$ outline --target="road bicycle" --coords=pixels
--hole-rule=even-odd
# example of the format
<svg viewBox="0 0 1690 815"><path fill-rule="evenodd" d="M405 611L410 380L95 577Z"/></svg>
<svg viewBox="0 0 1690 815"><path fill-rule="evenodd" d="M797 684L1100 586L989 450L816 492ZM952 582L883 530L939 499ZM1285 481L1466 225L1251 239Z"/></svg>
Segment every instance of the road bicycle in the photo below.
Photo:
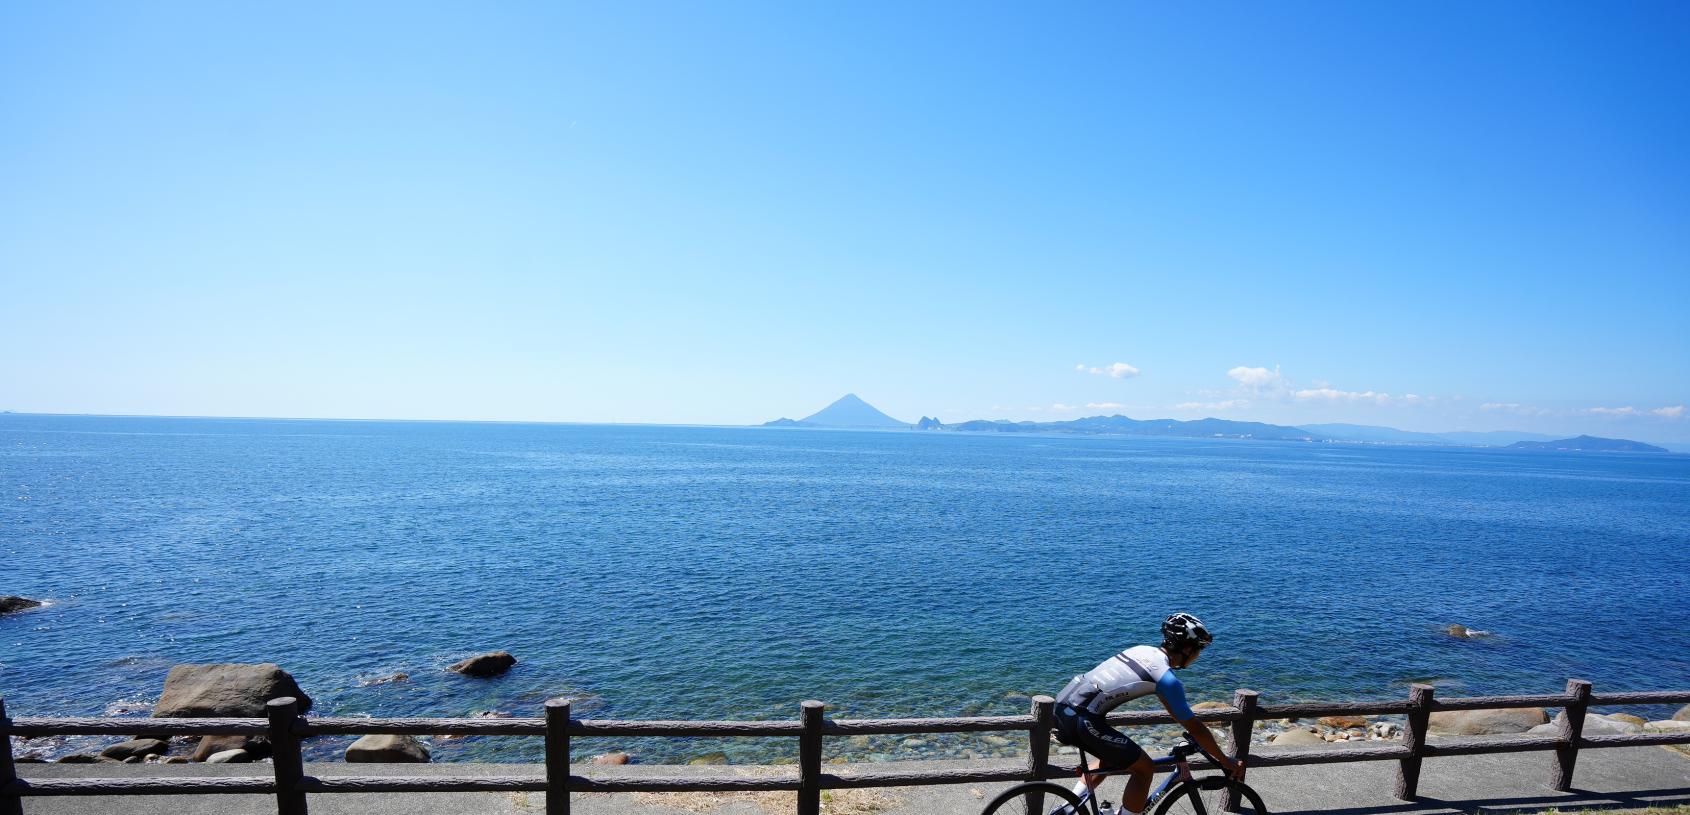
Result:
<svg viewBox="0 0 1690 815"><path fill-rule="evenodd" d="M1221 763L1189 741L1176 745L1166 757L1152 760L1158 769L1172 769L1167 778L1148 796L1145 812L1160 815L1226 815L1223 804L1229 792L1235 793L1239 813L1246 815L1269 815L1258 793L1246 784L1223 775L1193 776L1187 758L1201 752L1217 769ZM1089 788L1082 794L1076 794L1068 787L1046 781L1021 783L992 799L981 815L1116 815L1106 802L1101 809L1094 788ZM1091 770L1087 775L1115 775L1125 773L1127 768L1116 767ZM1080 753L1080 767L1084 768L1089 762L1083 749Z"/></svg>

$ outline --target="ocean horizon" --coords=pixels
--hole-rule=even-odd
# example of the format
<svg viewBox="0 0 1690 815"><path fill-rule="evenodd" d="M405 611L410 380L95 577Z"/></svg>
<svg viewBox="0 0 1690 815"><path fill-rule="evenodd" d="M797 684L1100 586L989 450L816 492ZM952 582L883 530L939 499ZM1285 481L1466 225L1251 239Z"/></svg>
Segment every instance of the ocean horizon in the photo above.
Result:
<svg viewBox="0 0 1690 815"><path fill-rule="evenodd" d="M1175 609L1196 612L1216 631L1216 646L1182 676L1195 700L1228 700L1234 687L1254 687L1266 701L1403 698L1411 681L1432 681L1449 695L1558 692L1568 677L1591 679L1599 691L1690 687L1690 611L1681 584L1690 562L1690 458L1680 455L1516 453L1493 449L1164 438L474 421L0 415L0 548L7 566L0 592L48 600L48 607L0 617L0 690L12 715L146 715L171 665L192 662L276 662L295 676L324 715L536 716L545 698L571 697L577 716L597 718L794 718L801 699L826 700L837 717L1012 714L1121 647L1153 640L1160 617ZM585 740L581 752L626 748L642 761L682 761L719 750L735 763L780 759L785 748L759 740ZM462 739L431 744L436 760L534 760L541 748L528 739ZM958 740L866 742L841 748L874 757L939 757L988 748ZM500 648L520 660L508 675L483 681L445 672L454 660ZM1453 623L1491 634L1462 640L1443 633ZM87 743L63 738L41 748L62 755ZM310 749L325 757L340 743L317 739Z"/></svg>

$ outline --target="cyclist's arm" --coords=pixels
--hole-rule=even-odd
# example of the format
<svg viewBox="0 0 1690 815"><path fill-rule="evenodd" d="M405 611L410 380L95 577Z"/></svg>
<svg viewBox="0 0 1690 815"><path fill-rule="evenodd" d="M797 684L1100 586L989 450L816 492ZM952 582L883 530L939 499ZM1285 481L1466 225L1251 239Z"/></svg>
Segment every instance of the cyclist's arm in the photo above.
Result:
<svg viewBox="0 0 1690 815"><path fill-rule="evenodd" d="M1169 712L1184 728L1193 742L1208 754L1221 762L1227 775L1235 777L1240 775L1240 766L1221 751L1211 731L1196 718L1186 699L1182 683L1177 679L1172 671L1167 671L1158 681L1156 687L1158 698Z"/></svg>

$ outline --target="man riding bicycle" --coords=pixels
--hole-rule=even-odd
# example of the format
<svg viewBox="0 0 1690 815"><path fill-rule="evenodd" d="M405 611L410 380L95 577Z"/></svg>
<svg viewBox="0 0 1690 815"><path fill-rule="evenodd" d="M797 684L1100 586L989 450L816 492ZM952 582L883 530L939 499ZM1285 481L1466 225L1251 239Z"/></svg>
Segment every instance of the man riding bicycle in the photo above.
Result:
<svg viewBox="0 0 1690 815"><path fill-rule="evenodd" d="M1230 777L1241 777L1241 766L1221 752L1208 728L1197 720L1185 697L1184 688L1171 669L1189 667L1213 638L1198 618L1186 613L1174 613L1162 623L1162 646L1139 645L1116 654L1086 673L1075 677L1056 698L1055 715L1060 740L1098 757L1089 766L1094 770L1103 766L1127 768L1130 775L1122 800L1121 815L1142 815L1154 772L1153 760L1135 741L1106 723L1106 714L1127 701L1155 693L1169 713L1185 728L1192 742L1223 764L1223 768ZM1103 776L1087 774L1073 788L1078 795L1102 782Z"/></svg>

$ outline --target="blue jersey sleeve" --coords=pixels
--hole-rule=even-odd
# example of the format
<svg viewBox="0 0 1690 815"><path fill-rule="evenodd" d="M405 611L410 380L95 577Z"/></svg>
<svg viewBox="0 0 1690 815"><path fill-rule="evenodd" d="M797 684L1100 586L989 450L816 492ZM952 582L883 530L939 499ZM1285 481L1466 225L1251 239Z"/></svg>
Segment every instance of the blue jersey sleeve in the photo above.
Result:
<svg viewBox="0 0 1690 815"><path fill-rule="evenodd" d="M1156 693L1166 704L1176 719L1183 722L1192 719L1195 715L1187 701L1182 683L1178 680L1173 671L1165 671L1156 684Z"/></svg>

